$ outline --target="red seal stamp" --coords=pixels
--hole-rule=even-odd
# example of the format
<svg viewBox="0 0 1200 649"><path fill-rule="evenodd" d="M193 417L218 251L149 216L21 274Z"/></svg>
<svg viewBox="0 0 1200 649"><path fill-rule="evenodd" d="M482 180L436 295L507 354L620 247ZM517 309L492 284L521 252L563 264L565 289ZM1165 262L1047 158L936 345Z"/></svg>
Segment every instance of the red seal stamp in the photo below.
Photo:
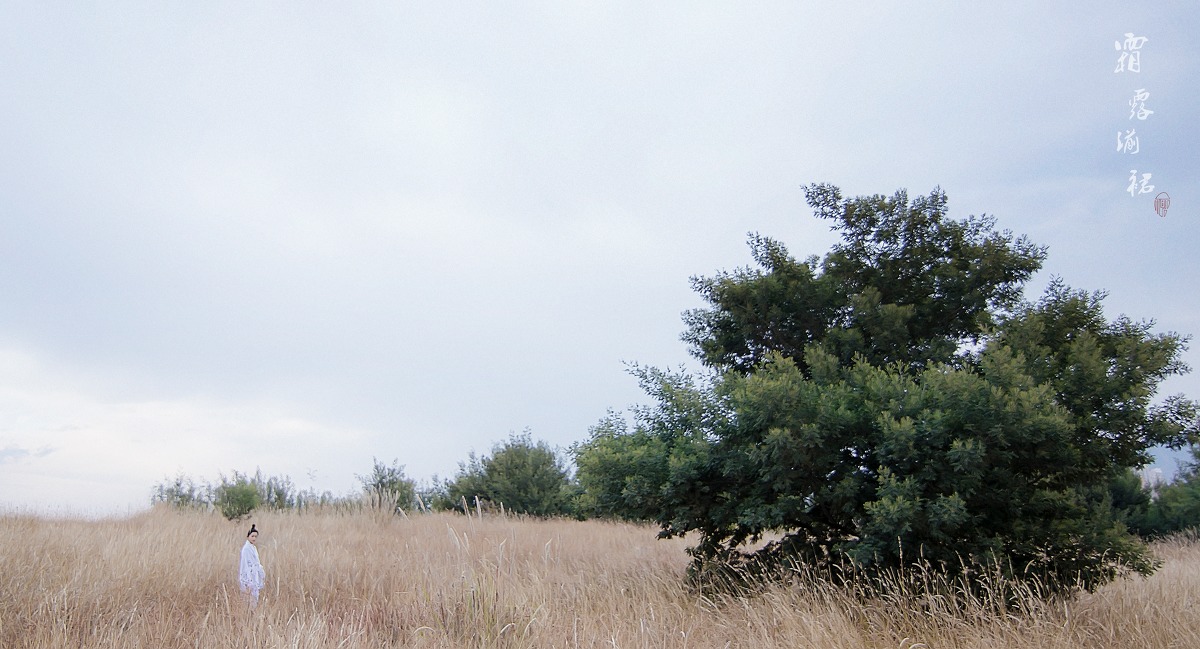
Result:
<svg viewBox="0 0 1200 649"><path fill-rule="evenodd" d="M1167 211L1170 205L1170 196L1165 192L1161 192L1154 198L1154 210L1160 217L1164 217L1167 215Z"/></svg>

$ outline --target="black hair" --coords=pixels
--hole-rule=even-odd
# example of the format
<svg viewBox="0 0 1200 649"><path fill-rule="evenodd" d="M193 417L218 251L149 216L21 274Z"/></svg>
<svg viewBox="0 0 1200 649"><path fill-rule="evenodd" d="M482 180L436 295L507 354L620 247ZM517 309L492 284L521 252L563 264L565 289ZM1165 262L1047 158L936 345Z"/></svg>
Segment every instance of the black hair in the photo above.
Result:
<svg viewBox="0 0 1200 649"><path fill-rule="evenodd" d="M249 531L246 536L248 537L252 534L258 532L258 531L253 523Z"/></svg>

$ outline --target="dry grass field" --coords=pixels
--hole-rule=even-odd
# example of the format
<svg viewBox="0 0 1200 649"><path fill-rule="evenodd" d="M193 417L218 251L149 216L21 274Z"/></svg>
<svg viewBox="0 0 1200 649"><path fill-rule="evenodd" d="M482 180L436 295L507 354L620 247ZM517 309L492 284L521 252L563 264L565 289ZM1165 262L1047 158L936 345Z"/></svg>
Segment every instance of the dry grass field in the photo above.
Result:
<svg viewBox="0 0 1200 649"><path fill-rule="evenodd" d="M256 514L260 553L269 578L259 608L250 611L235 588L236 559L249 523L231 523L216 515L158 510L120 520L48 520L22 515L0 515L0 647L295 648L438 647L694 647L959 648L1200 647L1200 542L1176 541L1155 546L1165 565L1154 577L1127 579L1066 602L1045 603L1031 598L1015 610L977 600L930 602L896 592L865 599L843 589L804 580L747 595L701 596L684 586L686 541L656 541L654 528L605 522L541 521L499 517L471 518L447 514L402 518L364 513Z"/></svg>

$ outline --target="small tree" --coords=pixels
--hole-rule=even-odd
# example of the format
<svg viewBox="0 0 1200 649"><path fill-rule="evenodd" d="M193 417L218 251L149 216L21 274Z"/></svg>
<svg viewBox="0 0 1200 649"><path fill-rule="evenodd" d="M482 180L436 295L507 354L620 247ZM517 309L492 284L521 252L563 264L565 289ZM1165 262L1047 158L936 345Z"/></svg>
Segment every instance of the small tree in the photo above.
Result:
<svg viewBox="0 0 1200 649"><path fill-rule="evenodd" d="M416 501L416 489L415 482L405 476L404 467L394 459L391 465L386 465L377 459L373 458L373 468L370 474L357 476L362 485L365 492L377 498L377 504L382 507L385 503L397 510L411 509Z"/></svg>
<svg viewBox="0 0 1200 649"><path fill-rule="evenodd" d="M237 520L249 515L256 508L261 504L261 498L258 487L246 476L235 471L232 480L221 477L221 484L216 487L214 504L221 513L229 520Z"/></svg>
<svg viewBox="0 0 1200 649"><path fill-rule="evenodd" d="M479 457L472 451L466 464L460 464L460 471L454 480L447 483L446 495L452 502L464 499L469 503L478 498L516 513L546 516L570 514L571 486L566 466L555 451L543 441L534 443L527 431L520 435L511 435L509 440L493 447L491 456Z"/></svg>

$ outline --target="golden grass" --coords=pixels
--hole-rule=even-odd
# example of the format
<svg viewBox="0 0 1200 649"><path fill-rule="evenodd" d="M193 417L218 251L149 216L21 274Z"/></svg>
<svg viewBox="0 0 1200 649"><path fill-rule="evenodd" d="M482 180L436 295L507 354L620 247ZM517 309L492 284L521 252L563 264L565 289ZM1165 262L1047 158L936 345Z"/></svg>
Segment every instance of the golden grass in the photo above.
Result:
<svg viewBox="0 0 1200 649"><path fill-rule="evenodd" d="M685 541L655 539L654 528L605 522L544 521L442 514L397 518L366 513L257 513L260 553L269 578L258 610L250 611L236 592L234 567L248 524L233 524L216 515L158 509L126 520L46 520L20 515L0 516L0 647L304 648L407 647L710 647L961 648L1200 647L1200 543L1180 540L1155 546L1165 565L1154 577L1128 579L1067 602L1045 603L1031 598L1015 612L977 600L931 602L901 594L871 598L809 580L768 587L749 595L700 596L684 587Z"/></svg>

